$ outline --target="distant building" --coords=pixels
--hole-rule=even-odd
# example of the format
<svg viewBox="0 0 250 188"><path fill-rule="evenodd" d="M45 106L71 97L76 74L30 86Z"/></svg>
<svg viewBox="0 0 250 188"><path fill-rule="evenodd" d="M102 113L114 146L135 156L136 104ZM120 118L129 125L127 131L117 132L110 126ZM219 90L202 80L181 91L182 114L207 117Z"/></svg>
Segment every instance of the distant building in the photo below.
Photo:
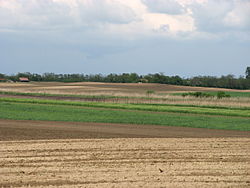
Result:
<svg viewBox="0 0 250 188"><path fill-rule="evenodd" d="M25 77L19 77L19 81L22 82L29 82L29 79Z"/></svg>
<svg viewBox="0 0 250 188"><path fill-rule="evenodd" d="M5 82L7 80L4 78L0 78L0 82Z"/></svg>
<svg viewBox="0 0 250 188"><path fill-rule="evenodd" d="M148 83L148 80L146 79L140 79L138 83Z"/></svg>

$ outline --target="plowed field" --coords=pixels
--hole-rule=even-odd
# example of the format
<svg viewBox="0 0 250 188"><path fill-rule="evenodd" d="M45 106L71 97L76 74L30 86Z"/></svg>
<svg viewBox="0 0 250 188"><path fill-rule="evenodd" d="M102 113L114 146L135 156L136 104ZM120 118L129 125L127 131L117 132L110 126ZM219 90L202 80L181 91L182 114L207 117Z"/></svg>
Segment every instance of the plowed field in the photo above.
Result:
<svg viewBox="0 0 250 188"><path fill-rule="evenodd" d="M33 121L34 116L23 120L14 120L19 118L12 115L14 111L20 117L23 111L16 112L15 109L4 117L10 120L0 119L0 187L83 187L144 187L191 187L207 187L220 188L226 187L235 188L242 187L246 188L250 186L250 131L221 130L195 128L167 126L127 124L115 123L105 123L71 122L49 121ZM188 91L215 91L219 89L164 85L158 84L117 84L95 83L32 83L2 83L0 91L60 94L93 95L129 96L146 96L147 90L154 90L158 97L168 93ZM165 96L170 98L164 102L172 104L212 105L216 106L249 107L249 98L236 98L221 100L213 99L183 99L179 96ZM62 100L87 100L80 97L62 96L18 96L17 97ZM225 119L234 126L240 126L240 123L233 123L231 118ZM45 115L46 119L48 115L56 116L56 111L52 110L50 114ZM144 99L131 98L137 102L145 102ZM29 114L33 110L27 107L24 112ZM6 113L7 107L2 106L2 113ZM13 95L2 95L0 97L13 97ZM122 98L117 98L118 102L124 102ZM234 117L238 118L245 118L244 122L249 119L244 117ZM106 110L109 116L111 111ZM73 115L77 112L73 113L67 113ZM150 99L149 103L154 102ZM35 109L41 110L41 107Z"/></svg>
<svg viewBox="0 0 250 188"><path fill-rule="evenodd" d="M74 140L70 139L62 140L12 141L0 141L0 187L98 187L221 187L250 187L250 138L133 138L127 138L121 139L118 138L114 139L82 139Z"/></svg>
<svg viewBox="0 0 250 188"><path fill-rule="evenodd" d="M145 84L133 83L111 83L89 82L63 83L61 82L31 82L29 83L0 83L0 91L6 91L23 92L41 93L64 94L102 94L123 95L121 94L136 96L136 94L144 94L148 90L154 90L155 92L168 93L180 92L195 91L234 91L241 92L242 90L225 89L197 87L181 86L163 84L143 83ZM244 90L245 93L250 90Z"/></svg>
<svg viewBox="0 0 250 188"><path fill-rule="evenodd" d="M210 129L196 128L167 126L147 125L123 124L100 123L70 122L44 121L18 120L0 120L0 141L32 140L59 139L84 139L113 138L220 138L229 137L246 138L250 138L250 131L222 130Z"/></svg>

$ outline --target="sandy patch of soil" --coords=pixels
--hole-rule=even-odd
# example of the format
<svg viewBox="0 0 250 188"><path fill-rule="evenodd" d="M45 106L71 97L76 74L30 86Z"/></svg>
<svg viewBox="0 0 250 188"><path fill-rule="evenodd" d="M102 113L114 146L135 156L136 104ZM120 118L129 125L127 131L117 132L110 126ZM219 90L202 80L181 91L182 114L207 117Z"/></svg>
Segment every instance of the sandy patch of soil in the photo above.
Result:
<svg viewBox="0 0 250 188"><path fill-rule="evenodd" d="M250 138L135 138L126 138L122 139L84 139L74 140L70 139L62 140L17 141L0 141L0 187L89 187L163 187L212 187L216 188L231 187L250 187Z"/></svg>

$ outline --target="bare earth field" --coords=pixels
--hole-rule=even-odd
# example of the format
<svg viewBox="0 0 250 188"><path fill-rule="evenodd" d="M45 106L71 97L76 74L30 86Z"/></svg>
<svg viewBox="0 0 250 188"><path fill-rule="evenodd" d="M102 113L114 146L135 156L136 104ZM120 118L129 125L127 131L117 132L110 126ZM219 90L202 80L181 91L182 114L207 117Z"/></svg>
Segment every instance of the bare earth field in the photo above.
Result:
<svg viewBox="0 0 250 188"><path fill-rule="evenodd" d="M221 187L250 187L250 132L218 130L212 130L192 128L114 124L94 123L84 123L32 121L0 120L0 187L123 187Z"/></svg>
<svg viewBox="0 0 250 188"><path fill-rule="evenodd" d="M145 91L152 90L158 93L171 93L193 91L234 91L241 92L241 90L211 88L197 87L181 86L169 85L165 84L143 83L144 84L136 83L111 83L89 82L63 83L59 82L31 82L29 83L0 83L0 91L24 92L39 93L63 94L87 94L91 95L95 94L118 95L116 96L123 95L129 95L133 96L140 95L145 95ZM244 90L244 92L250 92L250 90Z"/></svg>
<svg viewBox="0 0 250 188"><path fill-rule="evenodd" d="M70 122L41 121L21 120L0 120L0 141L30 140L47 139L81 139L85 138L89 139L104 138L218 138L231 137L250 138L250 131L221 130L196 128L179 127L148 125L115 124L105 123L92 123Z"/></svg>
<svg viewBox="0 0 250 188"><path fill-rule="evenodd" d="M250 138L133 138L115 139L81 139L22 141L0 141L0 187L108 187L214 187L250 187Z"/></svg>

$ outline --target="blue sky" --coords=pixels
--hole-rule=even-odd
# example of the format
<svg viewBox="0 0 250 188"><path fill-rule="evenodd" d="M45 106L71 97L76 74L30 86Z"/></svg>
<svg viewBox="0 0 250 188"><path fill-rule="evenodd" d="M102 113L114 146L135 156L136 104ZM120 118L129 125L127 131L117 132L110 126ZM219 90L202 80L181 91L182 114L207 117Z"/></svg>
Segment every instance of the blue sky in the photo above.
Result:
<svg viewBox="0 0 250 188"><path fill-rule="evenodd" d="M123 0L0 0L0 73L10 74L21 72L29 72L42 73L46 72L65 73L79 73L92 74L99 73L106 74L113 73L134 72L142 74L161 72L167 75L179 75L183 77L188 77L200 75L208 75L217 76L229 74L244 75L245 68L250 65L250 0L244 0Z"/></svg>

